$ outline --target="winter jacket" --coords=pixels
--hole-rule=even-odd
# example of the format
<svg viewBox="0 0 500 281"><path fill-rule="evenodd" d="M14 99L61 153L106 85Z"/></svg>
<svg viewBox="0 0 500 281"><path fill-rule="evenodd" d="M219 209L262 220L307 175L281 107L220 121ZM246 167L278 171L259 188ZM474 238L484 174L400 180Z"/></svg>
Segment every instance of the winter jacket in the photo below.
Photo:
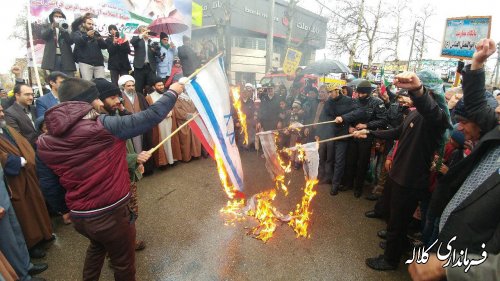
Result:
<svg viewBox="0 0 500 281"><path fill-rule="evenodd" d="M88 64L94 66L104 66L104 59L102 54L101 49L107 49L107 45L103 38L93 36L92 38L85 33L80 30L72 32L71 37L75 44L74 53L75 62Z"/></svg>
<svg viewBox="0 0 500 281"><path fill-rule="evenodd" d="M437 238L445 244L453 237L457 237L452 246L458 250L468 248L469 252L476 253L482 253L481 243L486 243L485 252L498 254L500 250L500 204L500 174L497 170L487 179L451 213L443 228ZM439 179L438 185L432 196L429 212L436 217L440 216L447 205L482 158L486 154L500 144L500 127L493 108L488 106L484 97L485 85L485 74L484 69L475 70L471 71L468 65L462 74L465 106L470 120L479 125L482 135L471 154L451 168L448 173Z"/></svg>
<svg viewBox="0 0 500 281"><path fill-rule="evenodd" d="M121 44L113 44L114 37L108 37L105 41L107 46L107 50L109 55L108 64L108 70L122 71L126 71L131 70L129 59L129 53L131 52L130 45L128 41L126 41Z"/></svg>
<svg viewBox="0 0 500 281"><path fill-rule="evenodd" d="M430 169L434 155L440 144L443 134L448 126L446 114L441 110L436 102L428 93L427 89L424 87L424 94L419 97L410 95L417 110L411 111L400 126L394 129L386 130L370 131L370 134L377 138L393 140L399 140L398 145L398 153L395 154L393 164L394 169L390 169L389 176L398 184L406 188L427 189L429 185L429 181Z"/></svg>
<svg viewBox="0 0 500 281"><path fill-rule="evenodd" d="M146 110L127 116L116 116L98 115L89 103L81 102L64 102L48 110L45 119L48 133L41 136L37 142L39 157L59 178L60 183L66 190L65 200L72 216L89 217L95 216L115 209L128 201L130 181L126 156L126 147L125 140L144 133L162 121L175 104L176 96L173 92L169 91L164 96Z"/></svg>
<svg viewBox="0 0 500 281"><path fill-rule="evenodd" d="M330 137L340 136L348 134L349 127L350 125L358 122L366 117L366 111L359 107L358 103L354 102L352 98L340 94L339 96L333 99L331 98L327 100L324 109L327 116L329 120L333 120L337 117L342 116L343 122L339 124L332 123L329 129L331 132Z"/></svg>
<svg viewBox="0 0 500 281"><path fill-rule="evenodd" d="M42 28L41 37L45 42L44 52L42 62L41 68L49 71L55 70L57 45L58 43L61 54L61 67L63 71L71 72L76 70L73 54L72 50L71 45L73 45L73 40L67 30L58 27L59 33L56 40L55 31L49 23Z"/></svg>
<svg viewBox="0 0 500 281"><path fill-rule="evenodd" d="M357 99L357 104L358 102L360 108L362 108L365 112L364 118L358 121L358 123L366 124L369 130L386 129L387 125L386 109L383 101L376 97L368 96L365 100Z"/></svg>

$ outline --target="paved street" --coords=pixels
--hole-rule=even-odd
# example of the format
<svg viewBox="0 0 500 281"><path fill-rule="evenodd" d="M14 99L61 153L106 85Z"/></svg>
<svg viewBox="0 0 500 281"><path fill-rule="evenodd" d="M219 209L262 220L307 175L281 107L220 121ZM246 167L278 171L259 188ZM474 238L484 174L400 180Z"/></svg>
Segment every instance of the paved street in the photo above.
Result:
<svg viewBox="0 0 500 281"><path fill-rule="evenodd" d="M373 207L373 202L354 198L351 191L341 193L333 199L328 193L330 187L325 185L317 187L318 193L312 203L313 215L310 239L296 239L292 228L285 224L279 225L275 234L266 244L247 235L248 228L256 224L252 218L232 226L225 226L219 211L226 201L217 176L215 162L209 159L201 159L185 164L181 163L164 171L157 171L153 176L143 179L139 184L140 215L137 225L138 238L147 241L147 249L136 254L137 280L321 280L410 280L403 262L398 271L386 272L377 272L365 267L365 258L383 253L378 246L379 240L375 233L384 227L383 221L365 218L363 213ZM86 248L89 243L70 226L63 226L61 219L56 219L56 229L58 238L48 252L48 257L42 261L49 263L49 269L39 276L52 280L80 280ZM264 161L254 152L242 153L247 196L273 187L264 166ZM302 196L303 174L302 170L293 172L293 181L290 187L290 195L285 198L280 192L275 204L284 214L293 209ZM113 280L111 269L105 264L100 280Z"/></svg>

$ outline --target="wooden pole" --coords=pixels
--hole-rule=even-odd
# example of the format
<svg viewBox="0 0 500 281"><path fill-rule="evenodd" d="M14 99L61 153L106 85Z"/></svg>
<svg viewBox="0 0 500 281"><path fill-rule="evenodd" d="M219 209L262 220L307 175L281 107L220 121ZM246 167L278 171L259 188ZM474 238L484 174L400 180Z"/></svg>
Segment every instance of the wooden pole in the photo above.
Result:
<svg viewBox="0 0 500 281"><path fill-rule="evenodd" d="M183 128L187 125L197 117L199 116L199 113L195 113L193 117L188 120L183 124L177 128L177 129L164 139L156 146L148 151L148 153L152 154L157 150L167 141L171 138Z"/></svg>

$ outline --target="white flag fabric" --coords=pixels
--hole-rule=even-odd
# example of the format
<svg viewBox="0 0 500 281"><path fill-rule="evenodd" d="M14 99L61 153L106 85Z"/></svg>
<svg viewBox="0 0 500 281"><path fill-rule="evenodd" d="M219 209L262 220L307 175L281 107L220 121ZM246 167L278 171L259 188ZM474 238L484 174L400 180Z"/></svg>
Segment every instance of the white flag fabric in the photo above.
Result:
<svg viewBox="0 0 500 281"><path fill-rule="evenodd" d="M221 57L208 63L185 87L186 91L192 100L200 115L215 145L215 149L222 158L227 173L230 178L233 185L238 191L243 192L244 187L243 182L243 173L240 156L235 140L235 136L233 120L231 112L230 89L223 67L223 61Z"/></svg>
<svg viewBox="0 0 500 281"><path fill-rule="evenodd" d="M278 176L283 176L285 173L284 169L281 166L278 159L278 153L276 149L275 139L275 135L273 131L266 131L264 132L256 133L259 137L262 148L266 161L265 165L272 179L274 179Z"/></svg>

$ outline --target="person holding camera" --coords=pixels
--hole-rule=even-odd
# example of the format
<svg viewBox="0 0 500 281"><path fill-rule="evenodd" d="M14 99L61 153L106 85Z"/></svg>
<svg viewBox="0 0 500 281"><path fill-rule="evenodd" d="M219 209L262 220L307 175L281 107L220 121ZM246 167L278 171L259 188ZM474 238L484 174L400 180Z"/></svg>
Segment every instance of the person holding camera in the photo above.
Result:
<svg viewBox="0 0 500 281"><path fill-rule="evenodd" d="M159 56L160 52L158 43L154 44L150 38L150 30L148 30L146 26L140 26L138 29L140 33L139 35L132 38L130 42L134 48L134 61L133 59L134 72L135 86L136 92L145 95L144 90L145 85L149 85L153 80L156 76L156 69L157 65L156 61L156 57Z"/></svg>
<svg viewBox="0 0 500 281"><path fill-rule="evenodd" d="M173 61L177 54L177 49L173 42L169 40L169 38L167 34L161 31L160 36L160 55L157 59L157 76L162 78L165 83L171 75L171 73L173 66Z"/></svg>
<svg viewBox="0 0 500 281"><path fill-rule="evenodd" d="M129 74L131 68L128 56L131 50L128 40L121 38L118 30L116 25L109 25L108 28L109 33L109 37L105 40L108 47L107 48L109 54L108 65L108 69L110 70L111 78L112 83L118 86L118 80L120 76Z"/></svg>
<svg viewBox="0 0 500 281"><path fill-rule="evenodd" d="M91 13L88 13L83 16L76 19L72 24L72 32L71 36L75 44L74 53L75 59L79 66L80 74L82 78L89 81L95 78L105 78L104 62L104 58L100 49L107 49L108 46L98 31L94 30L94 24Z"/></svg>
<svg viewBox="0 0 500 281"><path fill-rule="evenodd" d="M71 45L73 45L73 41L68 31L68 25L66 22L66 17L61 9L55 8L49 16L49 23L42 28L41 34L41 38L45 41L45 45L41 68L50 71L61 71L69 76L73 76L76 69Z"/></svg>

